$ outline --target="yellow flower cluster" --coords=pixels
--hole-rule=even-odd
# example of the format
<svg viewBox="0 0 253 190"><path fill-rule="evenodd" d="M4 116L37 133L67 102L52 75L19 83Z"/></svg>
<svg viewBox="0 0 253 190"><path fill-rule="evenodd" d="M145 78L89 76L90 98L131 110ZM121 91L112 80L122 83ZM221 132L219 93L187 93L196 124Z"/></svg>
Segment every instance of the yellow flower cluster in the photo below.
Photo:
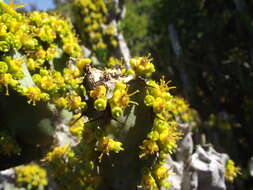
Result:
<svg viewBox="0 0 253 190"><path fill-rule="evenodd" d="M74 115L69 124L71 133L78 137L80 141L75 147L65 146L55 148L43 158L51 170L50 174L57 180L67 179L59 186L65 189L64 184L73 189L95 189L99 182L98 174L95 167L104 155L113 152L118 153L124 150L122 143L110 137L108 133L108 122L101 128L101 122L92 121L95 117L93 111L88 111L90 123L84 124L84 117L80 117L80 112L84 112L87 105L84 99L98 111L102 111L99 116L105 114L109 111L107 121L119 118L130 104L139 104L131 97L143 89L129 93L127 85L123 82L116 82L112 97L108 99L106 86L100 85L89 87L94 88L86 93L85 83L87 66L92 60L83 57L81 48L69 22L56 15L51 16L47 13L37 12L26 14L17 13L14 8L0 1L0 90L6 89L6 95L9 87L28 98L28 102L34 105L39 101L54 103L59 109L67 109L79 114ZM174 97L169 93L170 88L163 78L159 84L151 80L146 82L146 89L142 92L146 93L144 100L144 108L153 110L154 120L152 128L141 146L140 158L151 156L157 156L156 160L143 175L142 184L145 189L156 190L161 186L169 187L165 180L169 175L169 171L164 162L165 155L172 153L177 146L176 142L181 136L177 129L176 118L187 112L188 107L182 99ZM74 16L79 18L75 24L78 28L82 39L86 42L87 47L96 53L99 61L108 61L108 66L121 69L121 76L131 75L143 77L150 77L155 70L152 60L149 56L130 59L131 69L127 70L120 68L121 62L110 54L117 45L117 29L107 20L110 16L107 10L111 1L97 0L74 0ZM43 188L47 185L46 174L34 165L16 168L17 182L22 186L28 186L35 189L38 187ZM8 142L7 150L3 149L7 155L14 153ZM0 137L0 146L10 139Z"/></svg>
<svg viewBox="0 0 253 190"><path fill-rule="evenodd" d="M109 101L111 109L111 112L114 118L116 118L120 117L123 113L124 109L130 104L128 103L137 104L137 102L131 101L130 98L132 96L139 92L138 90L130 94L128 94L128 90L127 85L122 82L116 82L115 85L115 87L112 98Z"/></svg>
<svg viewBox="0 0 253 190"><path fill-rule="evenodd" d="M107 17L109 17L108 8L107 8L111 3L110 1L100 0L74 0L74 12L76 13L74 16L79 18L74 18L80 22L76 23L82 35L82 38L88 46L90 48L95 52L96 52L97 56L100 60L104 58L100 51L106 51L106 53L110 53L114 51L107 51L107 49L112 49L118 46L118 42L116 37L117 33L116 27L112 24L108 23ZM106 55L106 59L108 58Z"/></svg>
<svg viewBox="0 0 253 190"><path fill-rule="evenodd" d="M41 92L40 88L36 87L21 87L21 90L18 90L29 99L28 101L29 105L32 101L32 105L36 106L36 101L45 100L45 101L49 100L48 94L44 93Z"/></svg>
<svg viewBox="0 0 253 190"><path fill-rule="evenodd" d="M41 69L39 74L34 74L32 77L33 80L36 85L41 89L50 93L57 93L58 91L63 89L66 88L66 84L65 83L64 78L61 74L61 73L57 71L53 71L44 69Z"/></svg>
<svg viewBox="0 0 253 190"><path fill-rule="evenodd" d="M151 80L147 82L147 86L146 95L144 99L145 105L153 108L153 111L156 115L153 126L152 131L148 134L148 138L154 143L158 144L162 152L166 153L170 153L177 147L176 142L180 137L180 133L177 130L177 124L174 120L177 115L181 112L185 111L187 108L186 104L180 99L174 98L169 92L169 90L174 87L169 87L167 83L162 79L161 79L159 84ZM149 148L144 148L150 146L140 146L143 152L140 156L144 156L151 153L157 152L160 149L156 148L152 151L149 150Z"/></svg>
<svg viewBox="0 0 253 190"><path fill-rule="evenodd" d="M25 187L29 189L31 189L44 190L48 183L47 178L47 174L45 170L37 165L33 164L24 166L17 167L15 168L16 180L16 184L20 187Z"/></svg>
<svg viewBox="0 0 253 190"><path fill-rule="evenodd" d="M171 188L167 178L172 173L170 173L168 168L165 166L165 162L158 162L152 169L146 168L143 172L143 173L141 181L141 187L142 187L149 190L157 190L161 189L158 187L163 187L167 189Z"/></svg>
<svg viewBox="0 0 253 190"><path fill-rule="evenodd" d="M82 51L71 25L68 21L62 19L58 16L52 16L44 12L33 12L27 15L16 12L13 7L0 1L0 51L1 55L0 62L0 90L6 89L6 94L9 94L8 88L10 87L28 98L28 102L35 105L37 101L48 101L51 99L56 99L60 96L62 97L66 96L66 101L61 100L56 102L62 107L70 109L79 109L79 106L84 107L86 103L82 101L80 96L71 92L82 86L82 81L83 67L79 63L89 63L82 58ZM79 65L66 64L69 58L76 59ZM62 65L54 61L60 58L64 58ZM32 81L30 78L28 75L32 75Z"/></svg>
<svg viewBox="0 0 253 190"><path fill-rule="evenodd" d="M169 82L165 82L164 79L161 79L159 84L152 80L146 81L146 94L144 100L145 105L152 108L155 117L151 131L147 134L147 139L144 140L142 145L140 146L141 152L139 157L141 158L146 157L150 155L156 155L157 161L149 168L153 168L147 172L143 174L142 186L150 190L157 190L162 186L167 188L170 186L165 179L169 176L169 170L165 166L165 159L167 154L171 154L177 147L177 142L181 137L182 134L178 131L178 128L176 120L179 116L181 118L185 113L189 111L188 105L184 101L182 98L175 97L170 94L169 90L175 87L168 86Z"/></svg>
<svg viewBox="0 0 253 190"><path fill-rule="evenodd" d="M162 180L166 179L169 175L169 170L166 166L165 168L165 162L162 162L160 163L156 165L155 165L154 169L153 173L154 172L156 177L157 177L158 180Z"/></svg>
<svg viewBox="0 0 253 190"><path fill-rule="evenodd" d="M57 177L59 175L61 175L61 173L65 173L70 171L71 170L67 165L71 163L76 162L76 158L74 152L72 151L70 146L66 145L62 147L54 147L54 149L46 155L44 159L43 160L50 163L54 170L53 175Z"/></svg>
<svg viewBox="0 0 253 190"><path fill-rule="evenodd" d="M45 161L52 162L57 162L63 158L65 157L72 156L73 153L70 153L71 148L67 145L66 145L62 147L55 147L52 151L48 153L44 159Z"/></svg>
<svg viewBox="0 0 253 190"><path fill-rule="evenodd" d="M64 52L72 57L76 57L76 58L81 56L81 49L78 43L78 41L73 32L71 31L72 29L69 23L65 20L60 19L55 16L49 16L47 13L43 12L35 12L37 11L33 12L29 15L30 20L28 20L36 26L33 30L32 29L34 35L31 35L27 36L28 40L31 36L38 37L41 41L46 42L51 45L46 50L40 49L40 47L36 53L35 51L35 56L37 59L41 59L45 58L50 60L49 58L53 57L54 54L56 54L56 49L57 45L55 42L57 41L58 36L63 44L62 48ZM37 52L41 50L43 51L39 52ZM35 43L30 43L33 44Z"/></svg>
<svg viewBox="0 0 253 190"><path fill-rule="evenodd" d="M1 131L0 134L0 154L10 156L14 154L19 154L21 153L21 149L15 140L15 139L10 136L7 132L3 131Z"/></svg>
<svg viewBox="0 0 253 190"><path fill-rule="evenodd" d="M140 158L144 156L149 154L153 154L159 151L159 147L157 143L155 141L151 140L145 140L144 139L143 144L144 145L140 146L141 151L142 149L144 153L140 155ZM157 133L158 138L159 137L159 133Z"/></svg>
<svg viewBox="0 0 253 190"><path fill-rule="evenodd" d="M177 116L180 114L187 112L189 109L188 103L187 105L184 100L185 99L183 99L179 97L173 97L173 99L171 101L170 110L172 110L171 113L172 111L174 115Z"/></svg>
<svg viewBox="0 0 253 190"><path fill-rule="evenodd" d="M48 153L44 159L44 163L45 161L50 170L50 176L57 180L55 181L60 181L59 185L59 189L86 189L95 190L99 183L100 179L96 172L94 165L95 160L97 155L94 149L94 146L89 145L81 139L80 144L75 147L71 147L66 145L62 147L55 147L52 151Z"/></svg>
<svg viewBox="0 0 253 190"><path fill-rule="evenodd" d="M225 174L223 175L225 175L225 179L231 182L235 181L234 180L238 175L239 173L240 175L240 168L235 166L235 164L232 160L228 160L226 164Z"/></svg>
<svg viewBox="0 0 253 190"><path fill-rule="evenodd" d="M171 121L169 122L164 121L158 118L156 118L151 132L148 135L149 140L143 140L143 145L139 147L142 151L142 155L141 153L140 158L144 157L145 156L153 154L159 151L159 152L166 153L172 153L173 151L177 146L176 142L180 139L181 133L177 131L177 126L176 122Z"/></svg>
<svg viewBox="0 0 253 190"><path fill-rule="evenodd" d="M151 63L152 59L148 56L146 57L138 57L130 59L130 64L133 70L135 71L136 75L144 76L147 77L151 76L154 71L155 73L155 68L152 62Z"/></svg>

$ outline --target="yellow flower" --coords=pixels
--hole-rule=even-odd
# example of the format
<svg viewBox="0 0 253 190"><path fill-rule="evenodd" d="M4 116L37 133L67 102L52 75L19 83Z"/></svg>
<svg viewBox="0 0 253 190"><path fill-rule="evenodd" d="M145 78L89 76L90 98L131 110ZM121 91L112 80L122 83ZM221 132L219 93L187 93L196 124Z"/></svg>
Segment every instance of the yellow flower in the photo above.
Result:
<svg viewBox="0 0 253 190"><path fill-rule="evenodd" d="M17 81L13 79L12 75L8 73L0 73L0 85L1 85L5 86L6 90L6 95L9 95L8 86L9 85L13 87L15 87L18 83Z"/></svg>
<svg viewBox="0 0 253 190"><path fill-rule="evenodd" d="M165 108L165 104L166 102L160 97L159 97L155 99L153 103L153 109L155 113L159 113L162 112Z"/></svg>
<svg viewBox="0 0 253 190"><path fill-rule="evenodd" d="M234 180L238 175L239 173L240 175L240 168L235 166L235 164L232 160L228 160L226 164L225 175L224 173L226 180L227 180L231 182L235 181Z"/></svg>
<svg viewBox="0 0 253 190"><path fill-rule="evenodd" d="M126 85L125 84L121 82L117 82L115 85L115 89L113 95L114 96L110 99L110 103L112 107L117 106L121 108L125 108L127 107L129 103L136 104L136 105L139 103L130 100L130 97L134 95L140 91L137 90L130 94L128 94L128 90Z"/></svg>
<svg viewBox="0 0 253 190"><path fill-rule="evenodd" d="M152 172L148 172L142 176L141 183L144 188L148 190L158 190L158 188L156 182L151 173Z"/></svg>
<svg viewBox="0 0 253 190"><path fill-rule="evenodd" d="M71 94L72 95L68 95L66 99L67 99L69 111L70 110L83 109L87 107L87 106L86 102L82 102L82 101L81 97L77 95Z"/></svg>
<svg viewBox="0 0 253 190"><path fill-rule="evenodd" d="M83 20L85 24L90 24L92 20L91 18L87 16L87 18L86 16Z"/></svg>
<svg viewBox="0 0 253 190"><path fill-rule="evenodd" d="M121 63L117 58L111 57L110 57L108 62L108 66L111 67L113 67L121 65Z"/></svg>
<svg viewBox="0 0 253 190"><path fill-rule="evenodd" d="M169 173L169 169L164 166L164 163L159 163L159 164L155 166L154 173L156 177L158 180L162 180L166 178L167 176L168 178Z"/></svg>
<svg viewBox="0 0 253 190"><path fill-rule="evenodd" d="M85 66L86 65L91 63L91 59L87 58L81 58L83 59L78 59L76 63L77 66L82 72Z"/></svg>
<svg viewBox="0 0 253 190"><path fill-rule="evenodd" d="M98 85L100 86L96 86L95 89L90 91L90 96L95 99L101 98L105 98L106 96L106 87L102 85Z"/></svg>
<svg viewBox="0 0 253 190"><path fill-rule="evenodd" d="M21 65L24 63L20 60L18 59L13 59L9 61L10 72L16 72L21 71L22 67L21 69Z"/></svg>
<svg viewBox="0 0 253 190"><path fill-rule="evenodd" d="M30 71L34 71L36 69L37 65L34 59L30 58L29 58L27 62L27 66Z"/></svg>
<svg viewBox="0 0 253 190"><path fill-rule="evenodd" d="M41 78L40 83L41 88L45 90L50 91L55 90L55 89L57 86L54 82L51 77L47 76L45 76Z"/></svg>
<svg viewBox="0 0 253 190"><path fill-rule="evenodd" d="M160 134L159 141L160 141L162 146L163 146L165 152L168 153L172 153L172 152L177 146L177 139L178 141L181 137L182 133L176 131L176 129L172 127L168 127L164 129Z"/></svg>
<svg viewBox="0 0 253 190"><path fill-rule="evenodd" d="M105 34L112 36L116 35L116 30L114 26L115 25L110 24L112 25L108 25L105 31Z"/></svg>
<svg viewBox="0 0 253 190"><path fill-rule="evenodd" d="M98 42L100 43L97 43L96 47L99 49L106 49L107 47L108 46L104 43L102 42Z"/></svg>
<svg viewBox="0 0 253 190"><path fill-rule="evenodd" d="M151 61L153 60L147 56L148 57L138 57L130 59L130 64L132 68L133 68L137 75L148 76L146 77L151 76L151 75L155 70L153 63Z"/></svg>
<svg viewBox="0 0 253 190"><path fill-rule="evenodd" d="M3 23L0 23L0 34L1 36L5 34L6 34L7 30L7 26Z"/></svg>
<svg viewBox="0 0 253 190"><path fill-rule="evenodd" d="M55 56L56 58L57 53L56 46L55 45L51 45L46 51L46 56L47 60L52 60Z"/></svg>
<svg viewBox="0 0 253 190"><path fill-rule="evenodd" d="M116 47L118 44L117 40L113 39L111 41L111 45L114 47Z"/></svg>
<svg viewBox="0 0 253 190"><path fill-rule="evenodd" d="M63 108L67 107L67 100L63 97L55 97L54 96L53 101L56 105L57 106L61 108Z"/></svg>
<svg viewBox="0 0 253 190"><path fill-rule="evenodd" d="M100 140L99 138L97 150L101 152L102 153L99 158L100 162L102 157L105 154L107 154L112 151L116 153L118 153L120 151L124 150L124 148L122 148L122 143L118 141L113 140L112 138L106 137L102 137Z"/></svg>
<svg viewBox="0 0 253 190"><path fill-rule="evenodd" d="M159 148L156 142L152 140L144 140L143 143L142 147L141 145L140 148L141 149L143 153L139 156L141 158L147 155L151 155L159 151Z"/></svg>
<svg viewBox="0 0 253 190"><path fill-rule="evenodd" d="M36 105L36 101L41 101L39 100L43 99L43 95L41 91L38 87L22 87L22 91L23 95L24 95L29 99L28 101L29 105L32 101L32 105L36 106L34 105Z"/></svg>
<svg viewBox="0 0 253 190"><path fill-rule="evenodd" d="M46 157L42 160L49 162L58 161L60 159L64 158L64 156L68 154L69 151L71 151L70 147L67 145L66 145L62 147L55 147L51 152L47 153Z"/></svg>

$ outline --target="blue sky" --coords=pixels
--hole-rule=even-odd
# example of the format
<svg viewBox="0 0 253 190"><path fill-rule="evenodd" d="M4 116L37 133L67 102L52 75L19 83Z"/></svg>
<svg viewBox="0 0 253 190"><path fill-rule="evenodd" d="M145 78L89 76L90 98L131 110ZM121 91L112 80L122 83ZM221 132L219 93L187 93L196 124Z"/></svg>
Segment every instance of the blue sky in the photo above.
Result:
<svg viewBox="0 0 253 190"><path fill-rule="evenodd" d="M31 4L36 5L36 7L40 10L45 10L54 8L53 0L20 0L16 1L17 0L13 1L16 3L21 2L27 4L24 6L28 9ZM9 0L4 0L5 2L9 2Z"/></svg>

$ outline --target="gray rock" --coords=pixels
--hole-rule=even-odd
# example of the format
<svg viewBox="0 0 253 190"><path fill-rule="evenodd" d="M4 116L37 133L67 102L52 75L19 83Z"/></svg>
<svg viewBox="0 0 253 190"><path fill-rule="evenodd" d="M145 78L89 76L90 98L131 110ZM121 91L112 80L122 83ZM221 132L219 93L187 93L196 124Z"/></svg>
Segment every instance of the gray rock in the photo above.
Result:
<svg viewBox="0 0 253 190"><path fill-rule="evenodd" d="M202 145L204 146L197 145L194 153L193 150L194 146L193 142L191 128L192 128L190 124L179 124L180 133L181 132L184 134L182 138L178 143L177 151L175 155L175 160L169 157L167 162L170 169L173 174L168 177L168 181L170 182L171 186L171 190L224 190L226 189L224 173L225 171L226 163L229 158L228 154L217 153L211 145ZM180 119L176 122L180 123Z"/></svg>
<svg viewBox="0 0 253 190"><path fill-rule="evenodd" d="M224 174L225 169L227 160L229 158L227 154L224 154L216 152L211 146L207 146L201 147L203 146L198 145L195 152L190 158L189 160L188 171L191 172L191 183L194 184L194 188L192 187L187 189L192 189L203 190L201 189L210 190L225 190L226 188Z"/></svg>

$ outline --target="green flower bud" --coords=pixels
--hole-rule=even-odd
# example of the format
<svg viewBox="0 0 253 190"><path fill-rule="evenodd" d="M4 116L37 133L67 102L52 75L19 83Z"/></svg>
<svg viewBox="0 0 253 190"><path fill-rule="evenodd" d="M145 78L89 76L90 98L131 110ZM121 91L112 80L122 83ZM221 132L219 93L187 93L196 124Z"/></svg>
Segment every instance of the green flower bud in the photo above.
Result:
<svg viewBox="0 0 253 190"><path fill-rule="evenodd" d="M39 74L34 74L32 77L32 79L36 84L39 83L40 83L41 77Z"/></svg>
<svg viewBox="0 0 253 190"><path fill-rule="evenodd" d="M8 70L8 66L5 62L1 61L0 62L0 73L6 73Z"/></svg>
<svg viewBox="0 0 253 190"><path fill-rule="evenodd" d="M81 102L80 108L84 109L84 110L88 108L86 107L88 107L86 102Z"/></svg>
<svg viewBox="0 0 253 190"><path fill-rule="evenodd" d="M40 75L43 76L48 76L49 74L49 72L45 69L40 69Z"/></svg>
<svg viewBox="0 0 253 190"><path fill-rule="evenodd" d="M132 67L135 66L137 61L135 60L137 59L131 58L130 60L130 64Z"/></svg>
<svg viewBox="0 0 253 190"><path fill-rule="evenodd" d="M164 121L158 118L155 118L154 123L153 125L155 129L159 132L161 132L165 130L168 126L167 122Z"/></svg>
<svg viewBox="0 0 253 190"><path fill-rule="evenodd" d="M116 118L120 117L123 113L123 112L122 108L118 107L113 107L111 111L112 112L112 116Z"/></svg>
<svg viewBox="0 0 253 190"><path fill-rule="evenodd" d="M0 51L4 52L8 52L10 49L10 48L9 44L5 41L0 41Z"/></svg>
<svg viewBox="0 0 253 190"><path fill-rule="evenodd" d="M50 99L50 98L49 94L45 93L41 93L41 97L43 101L49 101Z"/></svg>
<svg viewBox="0 0 253 190"><path fill-rule="evenodd" d="M98 99L94 102L94 106L96 110L100 111L104 111L106 109L107 101L106 99L100 98Z"/></svg>
<svg viewBox="0 0 253 190"><path fill-rule="evenodd" d="M22 70L20 70L18 71L13 74L12 74L15 78L19 80L23 78L24 76L24 72L23 74Z"/></svg>
<svg viewBox="0 0 253 190"><path fill-rule="evenodd" d="M13 38L12 45L14 49L19 50L22 46L21 42L15 38Z"/></svg>
<svg viewBox="0 0 253 190"><path fill-rule="evenodd" d="M153 96L149 95L148 95L144 98L144 102L146 106L152 106L155 100L155 98Z"/></svg>
<svg viewBox="0 0 253 190"><path fill-rule="evenodd" d="M152 131L148 134L148 138L154 141L157 141L159 138L159 133L156 131Z"/></svg>
<svg viewBox="0 0 253 190"><path fill-rule="evenodd" d="M31 38L29 39L24 41L24 44L23 44L26 49L34 50L35 48L38 44L38 43L37 39L33 38Z"/></svg>
<svg viewBox="0 0 253 190"><path fill-rule="evenodd" d="M2 35L6 34L7 30L7 26L5 24L1 23L0 24L0 35Z"/></svg>

